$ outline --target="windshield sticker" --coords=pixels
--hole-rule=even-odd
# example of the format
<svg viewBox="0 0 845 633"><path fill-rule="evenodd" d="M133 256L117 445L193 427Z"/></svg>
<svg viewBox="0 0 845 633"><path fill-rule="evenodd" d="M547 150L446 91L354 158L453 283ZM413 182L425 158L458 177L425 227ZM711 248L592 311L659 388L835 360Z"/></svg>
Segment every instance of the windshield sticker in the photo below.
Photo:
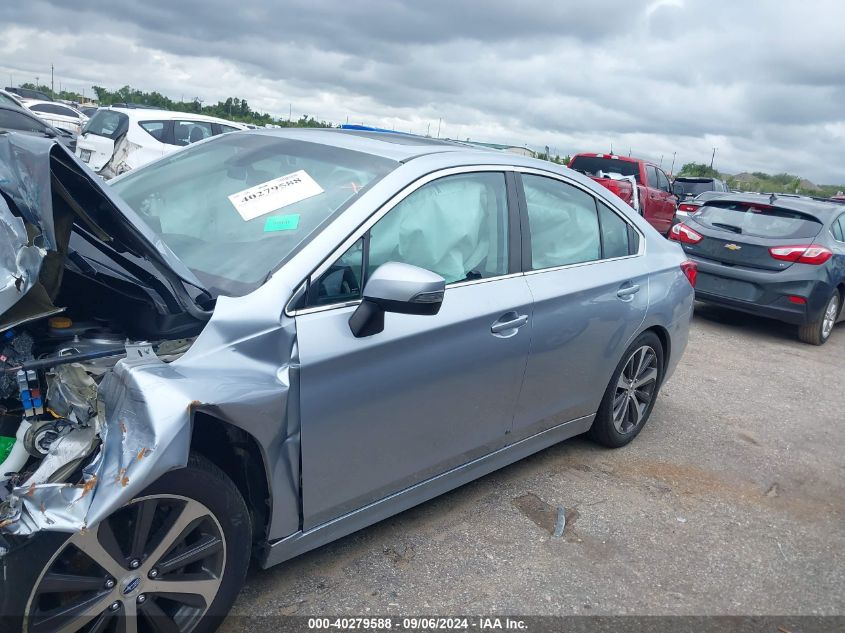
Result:
<svg viewBox="0 0 845 633"><path fill-rule="evenodd" d="M324 191L317 182L303 170L295 172L260 184L228 196L229 199L244 221L249 221L273 211L320 194Z"/></svg>
<svg viewBox="0 0 845 633"><path fill-rule="evenodd" d="M297 214L289 214L291 215L271 216L266 219L264 226L264 232L271 232L295 230L298 226L300 216Z"/></svg>

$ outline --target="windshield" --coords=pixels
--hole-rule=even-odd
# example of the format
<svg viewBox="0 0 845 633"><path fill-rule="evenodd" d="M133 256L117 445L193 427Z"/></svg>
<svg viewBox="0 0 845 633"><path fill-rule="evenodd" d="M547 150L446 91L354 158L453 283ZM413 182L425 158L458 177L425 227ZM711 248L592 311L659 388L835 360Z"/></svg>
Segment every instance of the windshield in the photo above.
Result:
<svg viewBox="0 0 845 633"><path fill-rule="evenodd" d="M717 206L704 206L693 216L696 222L709 227L749 236L782 239L810 239L815 237L822 228L822 223L811 216L798 212L765 205L753 205L746 203L727 203Z"/></svg>
<svg viewBox="0 0 845 633"><path fill-rule="evenodd" d="M616 173L626 176L634 176L639 180L639 164L635 162L611 158L602 157L576 156L570 164L570 168L579 171L592 175L597 176L600 171L604 173Z"/></svg>
<svg viewBox="0 0 845 633"><path fill-rule="evenodd" d="M103 109L98 109L85 125L80 133L84 134L89 133L116 140L128 130L129 119L125 114L113 110Z"/></svg>
<svg viewBox="0 0 845 633"><path fill-rule="evenodd" d="M148 166L134 170L112 184L113 189L138 213L185 265L189 267L214 295L242 295L257 286L339 210L365 187L397 166L394 161L363 153L278 136L252 133L219 135L208 142L189 147Z"/></svg>

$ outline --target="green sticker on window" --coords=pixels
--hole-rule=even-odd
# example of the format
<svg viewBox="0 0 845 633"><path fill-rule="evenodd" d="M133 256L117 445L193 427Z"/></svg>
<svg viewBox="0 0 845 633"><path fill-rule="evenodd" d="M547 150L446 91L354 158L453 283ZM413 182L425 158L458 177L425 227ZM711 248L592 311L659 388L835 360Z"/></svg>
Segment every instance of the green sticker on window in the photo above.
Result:
<svg viewBox="0 0 845 633"><path fill-rule="evenodd" d="M298 227L299 219L300 218L299 214L289 214L291 215L271 216L266 219L264 227L264 232L270 232L294 230Z"/></svg>

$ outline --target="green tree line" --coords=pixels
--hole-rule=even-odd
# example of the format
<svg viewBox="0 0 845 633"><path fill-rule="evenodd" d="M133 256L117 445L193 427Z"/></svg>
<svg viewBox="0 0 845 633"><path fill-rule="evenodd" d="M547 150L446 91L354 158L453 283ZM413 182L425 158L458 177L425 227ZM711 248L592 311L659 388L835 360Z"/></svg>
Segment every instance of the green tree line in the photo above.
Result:
<svg viewBox="0 0 845 633"><path fill-rule="evenodd" d="M828 197L845 190L845 185L817 185L798 176L786 173L780 173L772 175L762 172L745 173L734 175L722 173L706 164L692 162L684 164L677 175L682 176L712 177L721 179L727 182L729 188L737 190L770 193L790 193Z"/></svg>

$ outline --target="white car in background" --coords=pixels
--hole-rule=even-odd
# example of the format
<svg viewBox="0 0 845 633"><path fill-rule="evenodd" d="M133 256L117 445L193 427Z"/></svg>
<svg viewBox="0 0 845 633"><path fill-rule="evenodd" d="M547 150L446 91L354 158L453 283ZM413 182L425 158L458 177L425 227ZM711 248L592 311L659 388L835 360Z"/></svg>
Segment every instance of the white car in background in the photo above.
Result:
<svg viewBox="0 0 845 633"><path fill-rule="evenodd" d="M105 107L97 110L83 130L77 141L76 155L97 173L108 179L152 161L191 143L224 133L248 129L245 124L202 115L141 107Z"/></svg>
<svg viewBox="0 0 845 633"><path fill-rule="evenodd" d="M68 131L75 134L79 134L83 126L89 120L87 116L73 106L54 101L46 101L30 99L23 99L23 105L38 116L41 119L54 127Z"/></svg>

